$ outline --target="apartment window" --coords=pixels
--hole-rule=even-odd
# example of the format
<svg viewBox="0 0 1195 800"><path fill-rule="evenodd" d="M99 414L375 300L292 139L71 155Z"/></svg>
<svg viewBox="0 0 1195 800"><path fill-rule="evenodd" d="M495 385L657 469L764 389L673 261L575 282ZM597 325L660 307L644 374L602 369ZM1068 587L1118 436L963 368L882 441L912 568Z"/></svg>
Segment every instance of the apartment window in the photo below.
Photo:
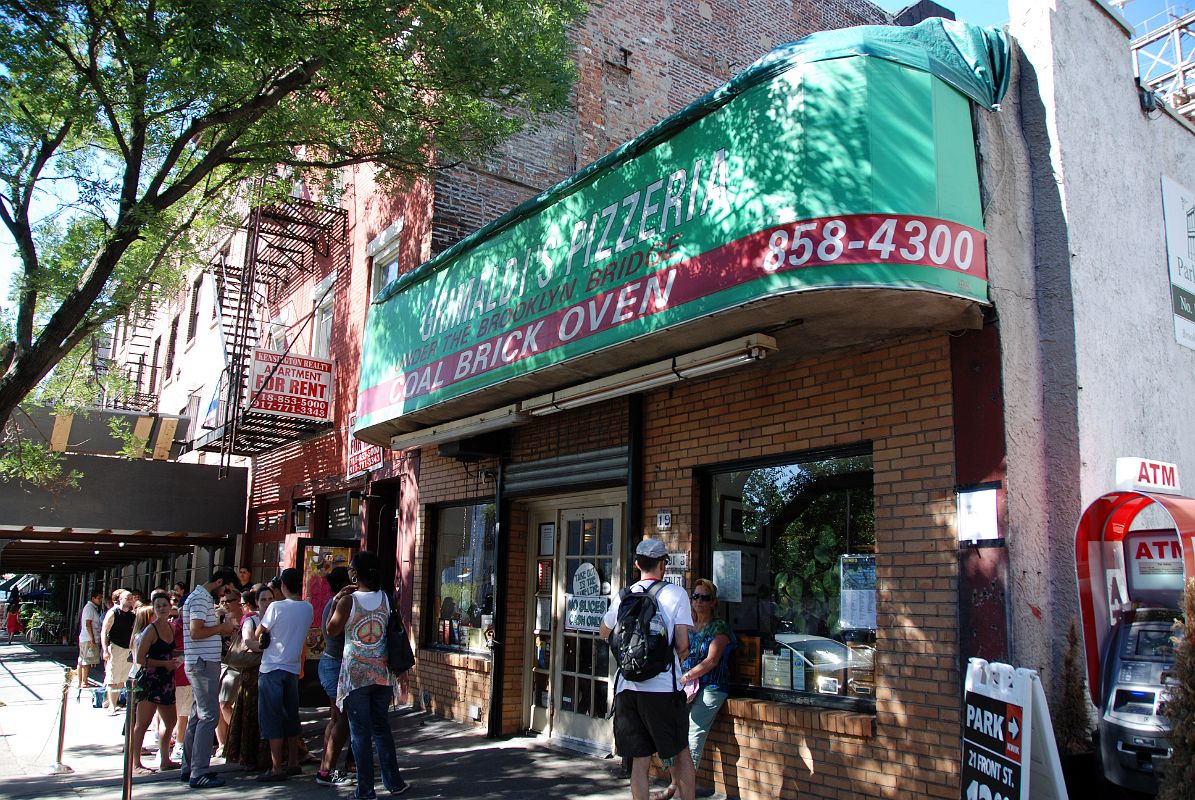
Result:
<svg viewBox="0 0 1195 800"><path fill-rule="evenodd" d="M397 279L399 272L399 250L404 222L402 218L399 218L367 244L366 253L372 260L372 268L370 292L372 297L376 299L388 284Z"/></svg>
<svg viewBox="0 0 1195 800"><path fill-rule="evenodd" d="M152 352L152 358L150 366L150 373L148 391L149 394L155 394L157 390L158 367L162 341L159 335L154 342Z"/></svg>
<svg viewBox="0 0 1195 800"><path fill-rule="evenodd" d="M165 360L165 373L163 379L164 383L170 380L173 369L177 337L180 321L179 316L175 316L172 321L166 347Z"/></svg>
<svg viewBox="0 0 1195 800"><path fill-rule="evenodd" d="M270 351L281 353L287 352L287 326L284 317L278 316L273 319L269 326L268 346Z"/></svg>
<svg viewBox="0 0 1195 800"><path fill-rule="evenodd" d="M496 506L492 503L441 508L437 513L431 588L432 643L468 652L488 653L484 632L492 622L496 555Z"/></svg>
<svg viewBox="0 0 1195 800"><path fill-rule="evenodd" d="M313 293L313 297L315 305L312 338L311 355L322 358L330 358L331 346L333 311L333 285L335 277L335 271L317 284Z"/></svg>
<svg viewBox="0 0 1195 800"><path fill-rule="evenodd" d="M875 613L875 539L872 459L869 452L843 451L796 456L768 463L717 469L709 475L706 515L715 535L709 573L718 589L718 614L728 620L738 642L731 659L731 683L741 694L807 701L874 709L876 620Z"/></svg>
<svg viewBox="0 0 1195 800"><path fill-rule="evenodd" d="M192 286L191 291L189 315L187 331L187 342L194 340L198 325L200 291L203 277L201 273L195 280Z"/></svg>
<svg viewBox="0 0 1195 800"><path fill-rule="evenodd" d="M398 277L398 273L399 261L396 253L384 261L380 261L375 260L374 264L373 279L373 297L377 298L385 287Z"/></svg>

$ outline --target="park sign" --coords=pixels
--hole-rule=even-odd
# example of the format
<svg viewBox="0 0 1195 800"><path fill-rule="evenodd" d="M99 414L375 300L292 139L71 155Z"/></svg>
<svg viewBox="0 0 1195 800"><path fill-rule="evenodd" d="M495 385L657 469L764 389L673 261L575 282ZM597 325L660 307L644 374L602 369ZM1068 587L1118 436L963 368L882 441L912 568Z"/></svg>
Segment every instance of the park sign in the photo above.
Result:
<svg viewBox="0 0 1195 800"><path fill-rule="evenodd" d="M737 77L565 181L504 216L393 282L368 311L354 434L382 445L400 418L516 378L765 299L824 289L907 289L987 303L987 268L969 100L994 108L1005 88L1008 56L1003 33L934 18L913 27L864 27L821 33L777 49Z"/></svg>
<svg viewBox="0 0 1195 800"><path fill-rule="evenodd" d="M964 690L960 800L1067 800L1068 795L1063 777L1048 707L1039 677L1031 670L971 657L966 668Z"/></svg>

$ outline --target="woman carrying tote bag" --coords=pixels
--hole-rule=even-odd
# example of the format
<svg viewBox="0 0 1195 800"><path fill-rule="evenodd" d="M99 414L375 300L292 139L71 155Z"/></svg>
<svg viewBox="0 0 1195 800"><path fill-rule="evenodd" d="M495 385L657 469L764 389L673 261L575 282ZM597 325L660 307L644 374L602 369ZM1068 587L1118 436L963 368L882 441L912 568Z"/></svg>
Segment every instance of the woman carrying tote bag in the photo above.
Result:
<svg viewBox="0 0 1195 800"><path fill-rule="evenodd" d="M384 786L394 795L403 794L410 786L401 777L388 714L393 692L393 676L389 667L387 633L390 616L390 602L385 592L380 590L379 561L373 553L361 551L352 558L349 578L355 582L341 589L334 598L335 608L328 620L327 631L332 636L344 635L344 647L336 699L337 706L347 715L358 780L353 797L357 800L375 799L373 750L376 745Z"/></svg>

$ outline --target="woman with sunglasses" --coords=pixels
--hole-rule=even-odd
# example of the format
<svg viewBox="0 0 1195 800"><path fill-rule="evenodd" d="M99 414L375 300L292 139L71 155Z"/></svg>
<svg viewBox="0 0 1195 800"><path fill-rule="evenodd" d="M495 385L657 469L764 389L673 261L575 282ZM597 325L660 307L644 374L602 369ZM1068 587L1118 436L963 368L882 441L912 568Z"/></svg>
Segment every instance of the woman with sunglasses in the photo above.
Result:
<svg viewBox="0 0 1195 800"><path fill-rule="evenodd" d="M717 608L717 589L711 581L701 578L696 581L691 596L694 626L689 634L690 650L683 664L685 671L681 678L682 684L697 682L698 688L690 706L689 743L691 756L696 770L707 737L719 710L727 697L726 687L729 677L728 658L737 643L727 621L715 616Z"/></svg>

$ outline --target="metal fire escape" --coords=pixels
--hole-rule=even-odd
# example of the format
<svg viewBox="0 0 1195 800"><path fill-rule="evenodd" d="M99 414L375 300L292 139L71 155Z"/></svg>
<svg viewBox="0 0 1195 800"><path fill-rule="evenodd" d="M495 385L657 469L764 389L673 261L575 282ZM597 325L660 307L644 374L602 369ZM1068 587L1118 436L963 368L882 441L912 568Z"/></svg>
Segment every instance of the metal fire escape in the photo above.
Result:
<svg viewBox="0 0 1195 800"><path fill-rule="evenodd" d="M151 412L157 411L159 374L158 353L150 354L151 330L151 318L145 313L135 310L119 320L104 353L96 353L95 360L97 377L119 376L120 380L113 382L101 381L106 387L98 402L101 408L120 410Z"/></svg>
<svg viewBox="0 0 1195 800"><path fill-rule="evenodd" d="M1185 8L1170 7L1136 28L1147 32L1133 39L1131 46L1137 73L1142 86L1156 95L1186 119L1195 122L1195 11L1190 11Z"/></svg>
<svg viewBox="0 0 1195 800"><path fill-rule="evenodd" d="M244 257L240 268L223 258L216 267L216 285L227 364L221 377L220 402L215 414L215 429L195 441L195 449L220 452L221 465L228 465L232 456L255 456L329 428L330 424L271 414L249 409L252 401L248 385L253 352L259 345L262 331L257 314L274 306L302 280L316 275L321 263L347 252L347 212L337 207L294 196L264 199L264 185L258 185L257 202L244 221L245 244Z"/></svg>

